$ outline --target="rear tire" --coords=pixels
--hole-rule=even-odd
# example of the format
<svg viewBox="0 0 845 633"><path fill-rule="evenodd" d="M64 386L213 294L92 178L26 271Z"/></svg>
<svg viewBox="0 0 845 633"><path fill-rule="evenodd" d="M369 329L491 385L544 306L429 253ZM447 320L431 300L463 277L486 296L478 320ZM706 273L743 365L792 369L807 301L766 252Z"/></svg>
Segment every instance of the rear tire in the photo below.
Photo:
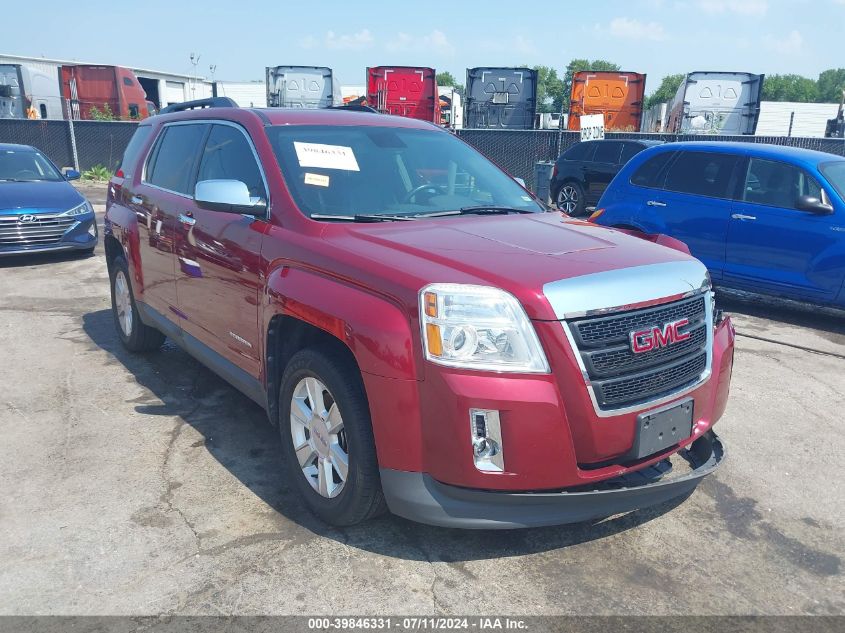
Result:
<svg viewBox="0 0 845 633"><path fill-rule="evenodd" d="M558 209L567 215L574 217L582 215L585 211L584 191L579 183L570 181L563 184L555 197L555 202Z"/></svg>
<svg viewBox="0 0 845 633"><path fill-rule="evenodd" d="M142 322L135 302L130 280L130 275L126 261L121 255L114 259L110 268L110 278L112 305L112 311L115 327L122 344L131 352L144 352L157 350L163 343L166 337L156 329L146 325Z"/></svg>
<svg viewBox="0 0 845 633"><path fill-rule="evenodd" d="M292 357L281 379L279 398L279 425L284 461L290 477L310 510L325 522L337 526L347 526L359 523L384 512L386 508L382 491L368 405L360 373L354 363L342 354L327 349L304 349Z"/></svg>

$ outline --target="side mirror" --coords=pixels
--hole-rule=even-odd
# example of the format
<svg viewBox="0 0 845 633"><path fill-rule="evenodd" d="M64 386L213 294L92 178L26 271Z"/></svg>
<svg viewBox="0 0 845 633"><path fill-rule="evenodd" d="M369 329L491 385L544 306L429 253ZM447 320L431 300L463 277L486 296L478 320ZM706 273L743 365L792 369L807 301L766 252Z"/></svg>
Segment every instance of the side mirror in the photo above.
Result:
<svg viewBox="0 0 845 633"><path fill-rule="evenodd" d="M194 199L199 207L213 211L228 212L252 215L262 214L266 211L267 205L265 201L260 198L250 197L248 188L246 184L237 180L225 180L221 179L200 181L196 183Z"/></svg>
<svg viewBox="0 0 845 633"><path fill-rule="evenodd" d="M524 179L519 177L514 177L516 178L513 178L516 182L524 188L526 188L526 183Z"/></svg>
<svg viewBox="0 0 845 633"><path fill-rule="evenodd" d="M818 215L827 215L832 214L834 210L832 206L823 202L819 198L811 196L805 195L799 197L796 202L796 209Z"/></svg>
<svg viewBox="0 0 845 633"><path fill-rule="evenodd" d="M63 175L66 181L76 180L81 178L81 173L76 170L67 168L63 170Z"/></svg>

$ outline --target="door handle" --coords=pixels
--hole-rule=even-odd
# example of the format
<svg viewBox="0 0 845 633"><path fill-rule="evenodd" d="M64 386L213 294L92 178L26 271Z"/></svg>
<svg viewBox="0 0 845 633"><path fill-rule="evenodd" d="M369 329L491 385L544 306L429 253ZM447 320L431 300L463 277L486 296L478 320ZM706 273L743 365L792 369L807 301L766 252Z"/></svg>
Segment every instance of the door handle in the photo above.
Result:
<svg viewBox="0 0 845 633"><path fill-rule="evenodd" d="M179 222L183 224L188 226L192 226L196 224L196 219L184 213L180 213L178 217Z"/></svg>
<svg viewBox="0 0 845 633"><path fill-rule="evenodd" d="M665 207L668 205L664 202L652 200L648 200L650 201L647 201L647 205L653 207Z"/></svg>
<svg viewBox="0 0 845 633"><path fill-rule="evenodd" d="M752 221L757 219L756 216L747 215L739 213L732 214L732 219L746 221L744 220Z"/></svg>
<svg viewBox="0 0 845 633"><path fill-rule="evenodd" d="M133 204L139 204L137 205L143 204L144 200L141 196L134 195L130 198L130 202Z"/></svg>

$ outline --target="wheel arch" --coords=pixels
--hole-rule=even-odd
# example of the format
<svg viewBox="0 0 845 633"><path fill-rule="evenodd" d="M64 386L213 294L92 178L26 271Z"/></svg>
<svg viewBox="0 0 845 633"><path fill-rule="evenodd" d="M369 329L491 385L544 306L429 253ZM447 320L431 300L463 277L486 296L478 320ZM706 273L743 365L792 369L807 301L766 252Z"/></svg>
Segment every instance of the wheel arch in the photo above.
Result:
<svg viewBox="0 0 845 633"><path fill-rule="evenodd" d="M404 470L419 470L422 466L421 440L415 443L408 438L421 438L420 394L418 381L422 379L422 350L419 333L411 315L401 308L399 300L357 285L350 281L318 271L285 265L270 268L267 279L263 316L265 340L265 374L268 416L274 423L278 420L280 380L292 355L307 346L324 346L351 359L360 374L367 400L380 466ZM404 424L395 424L400 416Z"/></svg>

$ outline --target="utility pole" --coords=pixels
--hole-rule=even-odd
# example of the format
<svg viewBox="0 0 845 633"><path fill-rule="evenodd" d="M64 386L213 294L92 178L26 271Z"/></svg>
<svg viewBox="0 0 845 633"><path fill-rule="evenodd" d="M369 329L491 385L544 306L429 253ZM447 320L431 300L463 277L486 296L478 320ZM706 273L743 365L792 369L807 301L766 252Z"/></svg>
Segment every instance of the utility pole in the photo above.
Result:
<svg viewBox="0 0 845 633"><path fill-rule="evenodd" d="M191 99L193 100L195 96L197 77L197 67L200 61L201 55L190 52L190 61L193 67L192 79L191 92Z"/></svg>

